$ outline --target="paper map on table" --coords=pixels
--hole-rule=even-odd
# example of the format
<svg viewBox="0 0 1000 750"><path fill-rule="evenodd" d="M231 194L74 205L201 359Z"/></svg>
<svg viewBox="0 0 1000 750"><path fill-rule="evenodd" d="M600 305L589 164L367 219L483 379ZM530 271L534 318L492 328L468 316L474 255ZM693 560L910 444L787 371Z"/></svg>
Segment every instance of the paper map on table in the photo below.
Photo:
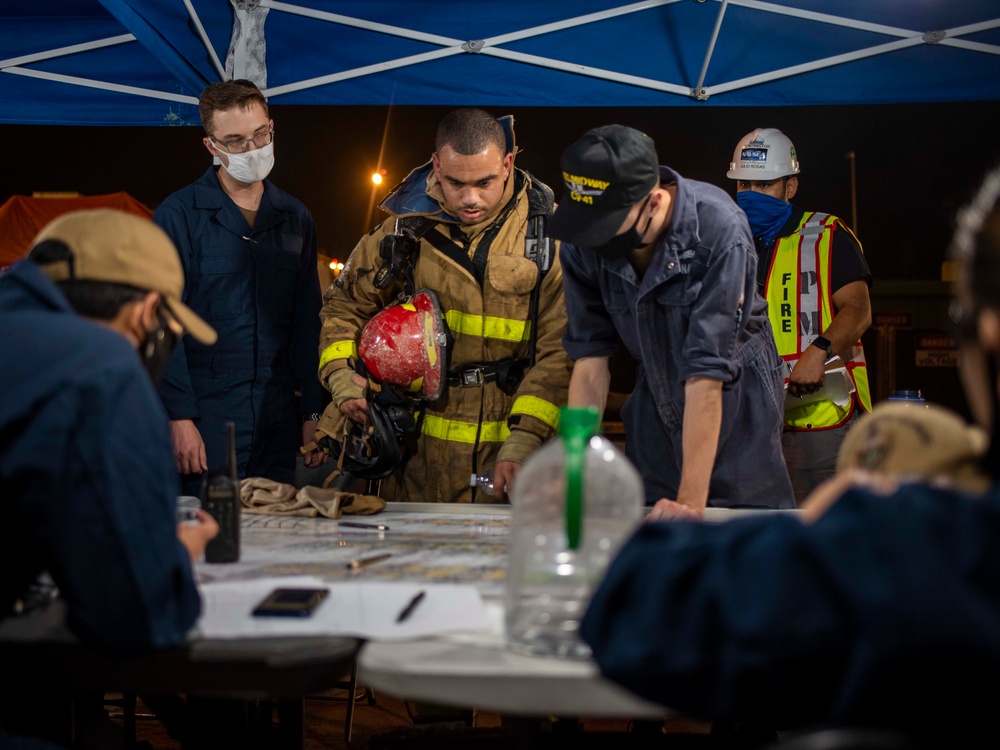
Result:
<svg viewBox="0 0 1000 750"><path fill-rule="evenodd" d="M352 521L383 523L391 527L386 531L341 527L333 519L243 514L241 528L241 559L235 564L197 564L197 577L200 582L242 580L264 577L310 575L331 582L364 580L475 584L482 595L495 596L502 593L506 574L510 512L469 515L394 512L371 517L350 517ZM356 569L348 569L349 562L387 553L390 558Z"/></svg>

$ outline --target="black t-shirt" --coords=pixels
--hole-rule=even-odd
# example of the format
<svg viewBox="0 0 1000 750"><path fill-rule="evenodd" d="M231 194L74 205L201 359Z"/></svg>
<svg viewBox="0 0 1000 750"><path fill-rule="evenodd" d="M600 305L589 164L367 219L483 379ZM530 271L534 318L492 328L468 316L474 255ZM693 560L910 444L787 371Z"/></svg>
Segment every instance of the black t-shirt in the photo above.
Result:
<svg viewBox="0 0 1000 750"><path fill-rule="evenodd" d="M870 289L872 282L872 277L859 245L852 233L838 227L833 234L833 243L831 251L831 279L832 285L831 294L853 281L863 279ZM758 256L757 279L758 289L763 294L771 264L774 249L778 239L792 235L803 218L805 210L793 204L791 216L778 233L777 238L768 246L763 247L759 239L755 238Z"/></svg>

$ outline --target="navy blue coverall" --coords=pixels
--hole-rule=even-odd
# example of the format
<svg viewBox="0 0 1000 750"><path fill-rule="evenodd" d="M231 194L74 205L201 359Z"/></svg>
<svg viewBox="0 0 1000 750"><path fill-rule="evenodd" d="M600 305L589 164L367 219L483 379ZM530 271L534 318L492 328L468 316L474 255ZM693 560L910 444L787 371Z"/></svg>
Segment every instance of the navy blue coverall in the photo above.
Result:
<svg viewBox="0 0 1000 750"><path fill-rule="evenodd" d="M171 420L193 419L206 445L209 472L226 466L225 422L235 421L238 476L260 476L291 483L298 447L302 444L301 415L322 411L324 391L317 377L321 298L318 279L316 234L312 217L303 204L265 179L263 194L252 230L242 212L223 190L212 167L198 181L170 195L152 217L175 241L185 272L184 301L219 333L217 343L208 347L186 336L167 368L159 391ZM185 491L197 495L201 477L185 477Z"/></svg>
<svg viewBox="0 0 1000 750"><path fill-rule="evenodd" d="M783 410L783 365L777 354L763 298L756 291L756 253L744 214L727 194L714 186L682 178L670 168L660 167L661 184L677 183L672 217L655 250L650 266L640 278L626 258L606 262L593 252L563 242L560 249L568 322L563 344L572 359L612 356L620 339L639 365L634 390L622 411L626 435L626 452L643 477L648 505L663 497L676 498L682 462L682 430L686 379L699 375L723 382L723 408L718 449L709 490L708 506L793 507L792 492L780 445Z"/></svg>

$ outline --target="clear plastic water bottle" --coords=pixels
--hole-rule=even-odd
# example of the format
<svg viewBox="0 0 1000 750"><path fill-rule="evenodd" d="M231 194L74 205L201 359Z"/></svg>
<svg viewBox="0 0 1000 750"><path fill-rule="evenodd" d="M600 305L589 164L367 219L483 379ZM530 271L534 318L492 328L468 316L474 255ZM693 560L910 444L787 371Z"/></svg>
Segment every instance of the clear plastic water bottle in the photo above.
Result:
<svg viewBox="0 0 1000 750"><path fill-rule="evenodd" d="M640 475L622 452L597 433L601 418L595 409L562 408L560 415L559 437L533 454L519 472L515 485L506 596L506 633L512 649L526 653L581 658L590 656L590 648L578 636L579 625L594 590L616 552L640 522L644 496Z"/></svg>
<svg viewBox="0 0 1000 750"><path fill-rule="evenodd" d="M178 496L176 510L176 524L198 524L197 512L201 509L201 502L199 497L193 496Z"/></svg>
<svg viewBox="0 0 1000 750"><path fill-rule="evenodd" d="M477 475L471 475L470 482L470 486L474 486L483 495L490 501L501 502L505 502L509 500L506 489L502 498L497 498L494 493L494 466ZM481 498L478 502L484 502Z"/></svg>
<svg viewBox="0 0 1000 750"><path fill-rule="evenodd" d="M493 495L494 489L494 468L492 467L477 475L473 475L473 480L471 484L481 491L489 495Z"/></svg>

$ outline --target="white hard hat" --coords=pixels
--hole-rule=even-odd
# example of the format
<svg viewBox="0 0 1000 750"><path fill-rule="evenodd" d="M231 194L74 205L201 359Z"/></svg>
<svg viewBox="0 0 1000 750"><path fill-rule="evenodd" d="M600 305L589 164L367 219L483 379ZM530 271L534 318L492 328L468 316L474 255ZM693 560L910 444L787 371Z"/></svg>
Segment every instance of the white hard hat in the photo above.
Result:
<svg viewBox="0 0 1000 750"><path fill-rule="evenodd" d="M800 167L794 146L790 140L780 131L774 128L758 128L745 135L736 146L727 176L731 179L761 181L766 181L800 173Z"/></svg>

